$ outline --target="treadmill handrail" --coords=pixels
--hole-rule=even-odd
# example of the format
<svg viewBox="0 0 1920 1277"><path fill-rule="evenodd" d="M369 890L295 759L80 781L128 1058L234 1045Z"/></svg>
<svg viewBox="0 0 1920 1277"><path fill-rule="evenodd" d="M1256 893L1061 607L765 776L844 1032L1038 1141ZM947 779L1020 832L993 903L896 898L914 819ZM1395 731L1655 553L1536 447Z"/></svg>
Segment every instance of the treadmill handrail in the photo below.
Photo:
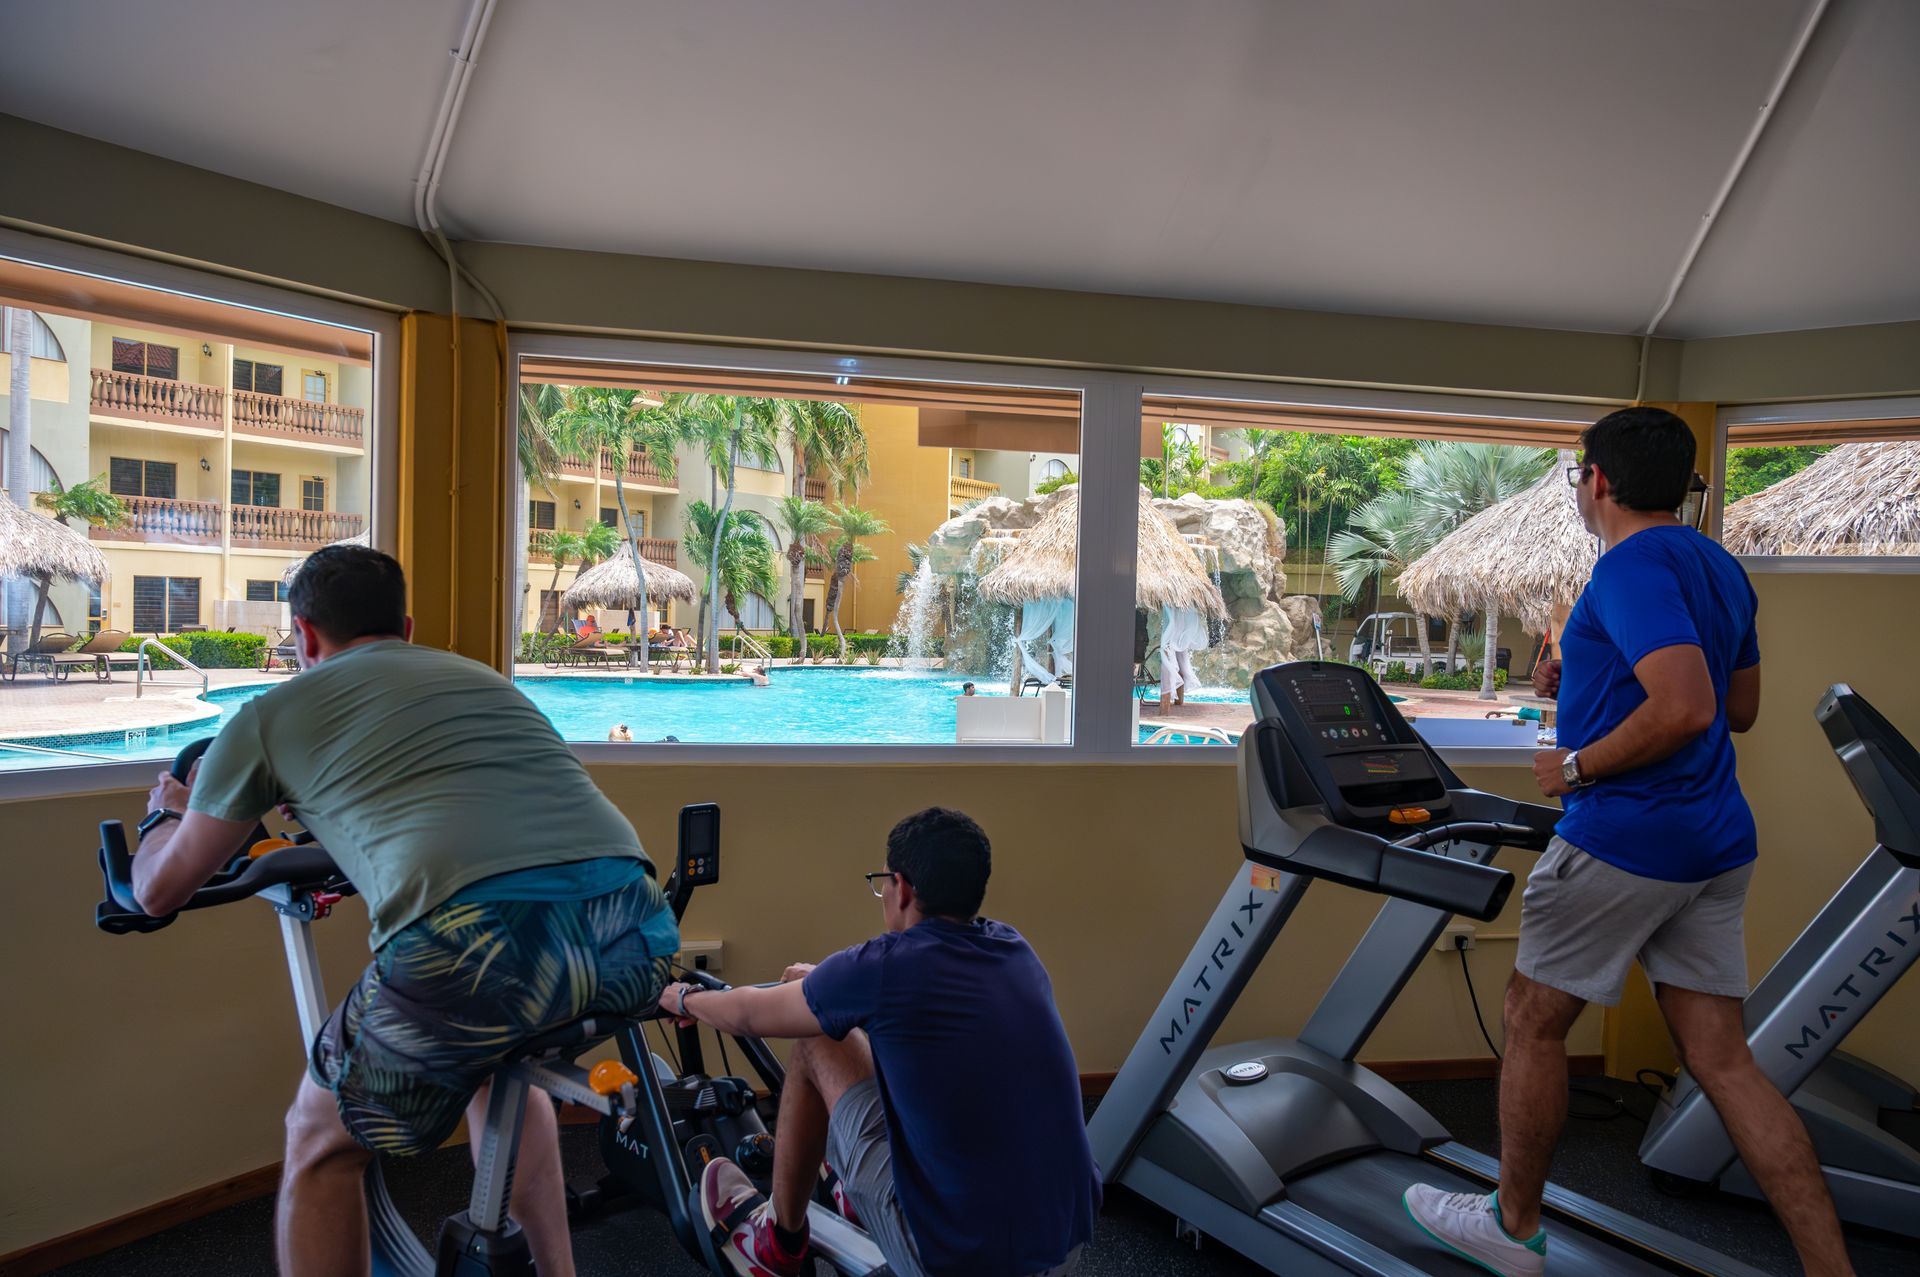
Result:
<svg viewBox="0 0 1920 1277"><path fill-rule="evenodd" d="M1278 724L1269 720L1257 723L1242 737L1239 754L1242 847L1250 860L1268 867L1425 904L1486 922L1498 914L1515 884L1512 872L1394 844L1383 837L1332 823L1321 807L1281 807L1271 789L1269 777L1278 775L1285 735Z"/></svg>

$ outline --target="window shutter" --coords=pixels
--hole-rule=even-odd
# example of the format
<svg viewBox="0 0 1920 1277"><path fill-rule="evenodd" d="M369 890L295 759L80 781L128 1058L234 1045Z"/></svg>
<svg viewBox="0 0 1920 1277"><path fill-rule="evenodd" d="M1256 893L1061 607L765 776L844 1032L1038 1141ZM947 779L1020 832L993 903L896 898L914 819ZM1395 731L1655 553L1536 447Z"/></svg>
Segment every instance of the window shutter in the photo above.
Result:
<svg viewBox="0 0 1920 1277"><path fill-rule="evenodd" d="M276 473L253 472L253 504L264 507L280 507L280 475Z"/></svg>
<svg viewBox="0 0 1920 1277"><path fill-rule="evenodd" d="M232 473L230 483L230 503L236 505L251 505L251 471L235 469Z"/></svg>
<svg viewBox="0 0 1920 1277"><path fill-rule="evenodd" d="M250 602L275 602L275 588L276 582L269 580L248 579L246 587L246 599Z"/></svg>
<svg viewBox="0 0 1920 1277"><path fill-rule="evenodd" d="M165 631L166 577L135 576L133 580L133 627L136 632L160 633Z"/></svg>
<svg viewBox="0 0 1920 1277"><path fill-rule="evenodd" d="M167 578L167 609L169 626L176 634L183 625L195 625L200 623L200 580L196 578Z"/></svg>
<svg viewBox="0 0 1920 1277"><path fill-rule="evenodd" d="M149 461L144 463L145 478L144 482L145 496L168 499L175 499L177 494L177 465L172 462Z"/></svg>
<svg viewBox="0 0 1920 1277"><path fill-rule="evenodd" d="M120 496L143 496L142 462L138 459L114 457L110 459L109 476L109 486L112 494Z"/></svg>
<svg viewBox="0 0 1920 1277"><path fill-rule="evenodd" d="M283 367L278 365L256 364L254 370L254 390L260 393L278 395L282 394L283 378Z"/></svg>
<svg viewBox="0 0 1920 1277"><path fill-rule="evenodd" d="M233 362L232 388L236 390L247 391L254 389L254 365L252 361L236 358Z"/></svg>

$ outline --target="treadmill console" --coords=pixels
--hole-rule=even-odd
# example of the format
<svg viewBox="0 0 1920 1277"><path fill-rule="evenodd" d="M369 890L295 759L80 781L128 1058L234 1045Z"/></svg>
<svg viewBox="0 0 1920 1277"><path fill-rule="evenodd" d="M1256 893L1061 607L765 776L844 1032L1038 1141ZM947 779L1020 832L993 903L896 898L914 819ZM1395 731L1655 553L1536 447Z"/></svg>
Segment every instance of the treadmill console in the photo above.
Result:
<svg viewBox="0 0 1920 1277"><path fill-rule="evenodd" d="M1333 822L1352 828L1373 829L1423 821L1448 811L1450 803L1443 770L1434 755L1366 670L1349 665L1304 660L1270 667L1256 676L1252 697L1259 719L1277 726L1286 745L1281 773L1267 778L1282 806L1323 804Z"/></svg>

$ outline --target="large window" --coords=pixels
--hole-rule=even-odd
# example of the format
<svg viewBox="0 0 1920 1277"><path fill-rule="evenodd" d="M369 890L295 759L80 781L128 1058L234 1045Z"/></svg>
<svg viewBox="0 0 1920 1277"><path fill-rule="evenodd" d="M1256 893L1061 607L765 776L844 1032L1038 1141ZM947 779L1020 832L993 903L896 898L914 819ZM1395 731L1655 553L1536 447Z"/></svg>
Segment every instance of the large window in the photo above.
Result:
<svg viewBox="0 0 1920 1277"><path fill-rule="evenodd" d="M526 354L519 359L524 427L561 445L554 465L524 476L531 544L517 568L528 588L516 591L520 685L574 741L604 742L613 723L627 723L636 740L710 744L845 745L1068 744L1072 738L1081 532L1077 493L1043 481L1037 455L1078 460L1080 392L995 384ZM623 536L592 536L606 524L633 528L641 564L636 574ZM573 618L595 623L592 638L560 638Z"/></svg>
<svg viewBox="0 0 1920 1277"><path fill-rule="evenodd" d="M46 359L65 362L65 353L57 337L43 318L37 312L32 315L32 334L29 358ZM7 325L0 323L0 353L12 353L11 333Z"/></svg>
<svg viewBox="0 0 1920 1277"><path fill-rule="evenodd" d="M1723 409L1720 424L1725 436L1723 480L1722 539L1732 552L1761 560L1825 560L1920 557L1920 399L1753 406Z"/></svg>
<svg viewBox="0 0 1920 1277"><path fill-rule="evenodd" d="M1429 731L1482 744L1523 743L1506 689L1526 676L1591 565L1597 548L1580 521L1562 470L1588 412L1536 406L1551 416L1527 416L1512 403L1436 404L1383 396L1353 404L1267 403L1150 395L1143 404L1132 690L1138 743L1156 746L1231 744L1251 720L1250 687L1259 670L1287 660L1330 659L1366 665Z"/></svg>
<svg viewBox="0 0 1920 1277"><path fill-rule="evenodd" d="M389 444L378 425L396 404L397 378L375 369L375 349L399 339L396 321L361 309L77 246L52 244L0 231L0 294L47 300L30 351L37 360L66 356L65 395L35 396L28 422L35 492L76 491L64 529L48 531L60 568L36 622L36 589L0 588L0 640L15 652L64 620L73 631L167 634L195 628L252 636L264 646L280 639L285 584L308 553L336 541L370 540L377 458ZM29 679L0 684L0 795L32 791L39 768L103 766L105 759L139 760L141 772L179 749L185 730L209 731L220 709L262 685L260 650L240 640L223 646L221 662L204 661L212 703L199 727L130 734L163 719L186 724L190 705L156 717L151 693L135 703L128 685L67 683L52 702L28 708ZM303 403L284 395L309 370L326 378L326 402ZM199 676L156 670L169 700L200 694ZM277 662L266 679L290 676Z"/></svg>

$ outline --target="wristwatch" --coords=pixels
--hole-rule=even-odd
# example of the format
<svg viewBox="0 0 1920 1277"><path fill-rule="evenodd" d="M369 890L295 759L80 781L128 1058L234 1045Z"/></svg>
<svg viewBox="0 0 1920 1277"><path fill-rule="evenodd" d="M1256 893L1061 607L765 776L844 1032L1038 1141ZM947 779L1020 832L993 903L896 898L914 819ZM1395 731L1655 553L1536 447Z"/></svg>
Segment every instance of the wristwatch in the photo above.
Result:
<svg viewBox="0 0 1920 1277"><path fill-rule="evenodd" d="M1577 750L1568 752L1562 763L1562 772L1563 780L1568 786L1576 788L1592 785L1593 781L1582 776L1580 769Z"/></svg>
<svg viewBox="0 0 1920 1277"><path fill-rule="evenodd" d="M161 808L151 812L137 825L137 833L143 837L165 820L183 820L183 814L171 809Z"/></svg>

